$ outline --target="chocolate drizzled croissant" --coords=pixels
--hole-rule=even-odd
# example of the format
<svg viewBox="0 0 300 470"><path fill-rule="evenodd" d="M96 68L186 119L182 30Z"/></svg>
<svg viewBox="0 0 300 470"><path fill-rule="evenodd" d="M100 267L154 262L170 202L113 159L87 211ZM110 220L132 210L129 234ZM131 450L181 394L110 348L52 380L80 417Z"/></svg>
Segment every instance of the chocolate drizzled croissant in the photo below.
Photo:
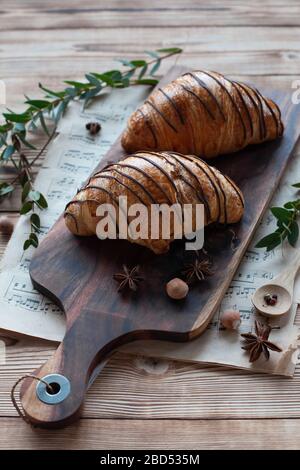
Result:
<svg viewBox="0 0 300 470"><path fill-rule="evenodd" d="M281 136L283 132L280 109L273 101L264 97L257 89L237 81L230 80L217 72L196 71L186 73L163 88L159 88L152 93L142 106L133 113L129 119L127 128L122 137L122 145L127 152L134 152L140 149L159 150L157 151L171 150L187 154L192 154L207 158L211 158L218 155L237 151L250 144L255 144L274 139Z"/></svg>
<svg viewBox="0 0 300 470"><path fill-rule="evenodd" d="M66 224L70 231L77 235L88 236L96 233L96 227L100 217L96 216L97 207L101 204L110 203L118 210L119 196L127 196L128 207L136 203L141 203L146 206L148 214L153 204L166 204L170 206L176 203L183 207L183 204L204 204L205 225L213 222L228 223L238 222L242 218L244 205L242 193L229 178L197 157L189 155L185 156L174 152L158 152L143 151L134 154L117 163L110 164L92 176L87 183L66 206L64 215ZM170 239L164 239L160 236L156 239L132 239L128 234L128 240L145 246L157 253L162 253L168 250L170 242L174 239L174 233L173 226Z"/></svg>

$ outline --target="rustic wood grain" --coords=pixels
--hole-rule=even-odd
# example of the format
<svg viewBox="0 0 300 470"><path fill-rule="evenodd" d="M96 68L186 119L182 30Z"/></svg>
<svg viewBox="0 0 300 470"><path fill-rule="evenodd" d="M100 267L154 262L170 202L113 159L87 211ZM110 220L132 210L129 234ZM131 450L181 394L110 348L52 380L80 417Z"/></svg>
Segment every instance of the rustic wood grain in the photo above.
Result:
<svg viewBox="0 0 300 470"><path fill-rule="evenodd" d="M157 28L172 28L196 26L206 26L219 25L229 27L240 25L263 25L267 27L282 25L299 26L299 20L297 0L289 0L288 4L281 0L269 0L248 2L243 0L238 1L232 0L226 1L214 0L204 3L193 0L186 1L182 0L169 1L153 0L151 4L137 0L133 1L128 0L124 2L119 0L109 1L86 0L83 4L80 0L73 1L68 4L56 1L52 1L50 5L42 2L29 0L22 2L15 0L1 7L4 30L19 29L25 30L32 29L75 29L82 28L86 29L101 25L108 25L112 28L135 25L144 27L153 26ZM39 21L34 21L37 17Z"/></svg>
<svg viewBox="0 0 300 470"><path fill-rule="evenodd" d="M266 450L270 449L279 450L299 450L300 443L299 436L300 420L277 419L273 420L135 420L111 420L101 419L97 420L83 419L77 424L61 430L37 430L30 428L24 423L17 419L1 418L1 431L4 437L0 442L0 449L11 449L72 450L85 449L96 450L131 449L198 450ZM200 454L200 464L204 460Z"/></svg>
<svg viewBox="0 0 300 470"><path fill-rule="evenodd" d="M34 96L38 80L57 88L65 78L80 78L89 70L99 70L112 65L112 57L132 57L154 47L174 45L174 41L186 49L184 63L192 67L199 66L236 74L234 78L248 80L258 77L272 88L291 89L291 81L298 78L300 9L298 0L270 0L249 2L245 0L211 0L204 5L193 0L153 0L150 4L144 0L112 0L108 3L99 0L42 2L38 0L12 0L1 4L0 59L1 79L5 79L8 95L8 105L19 109L24 93ZM161 364L152 367L147 360L113 357L88 394L83 413L85 417L93 416L93 420L88 419L62 431L33 431L17 418L0 418L0 444L4 448L101 448L112 448L116 446L124 449L150 446L158 448L253 448L299 448L300 417L299 402L300 382L298 365L294 380L245 373L214 367L197 367L181 363ZM49 358L55 347L44 343L22 340L8 347L8 364L0 367L0 416L17 416L9 400L9 391L13 382L25 372L29 372ZM167 418L189 418L184 420L100 420L104 416L110 417ZM223 413L225 420L194 421L194 418L220 417ZM0 233L0 254L3 251L7 238ZM226 420L233 417L246 417L246 420ZM253 419L277 417L290 419ZM13 211L19 207L16 199ZM242 58L245 52L249 63ZM72 60L64 62L68 55ZM169 62L162 71L171 66ZM157 367L161 374L155 373Z"/></svg>
<svg viewBox="0 0 300 470"><path fill-rule="evenodd" d="M166 47L176 45L184 47L185 54L195 53L242 52L264 51L273 52L278 51L299 52L299 41L300 27L281 26L273 30L267 30L262 26L248 26L232 28L225 28L221 26L214 26L207 28L202 26L174 28L165 31L164 36L157 34L157 30L154 26L147 28L136 26L124 27L120 30L120 34L116 35L115 29L104 26L100 28L93 28L85 30L83 35L82 29L75 29L71 31L64 29L57 29L55 33L51 30L44 30L42 36L39 30L28 30L25 34L23 30L0 31L1 48L0 55L1 59L13 59L19 57L24 59L47 58L54 61L58 57L73 57L76 61L80 57L103 57L118 53L135 53L144 54L144 42L153 49L162 45ZM47 44L51 40L51 49Z"/></svg>
<svg viewBox="0 0 300 470"><path fill-rule="evenodd" d="M300 369L298 365L293 379L257 374L222 367L191 364L167 360L160 360L117 353L109 361L88 392L82 413L83 418L139 419L251 419L300 418L300 405L299 401L300 385ZM53 355L56 346L44 342L21 339L16 342L8 342L6 364L0 366L1 379L0 386L0 416L17 417L17 413L10 400L9 391L16 380L41 365Z"/></svg>
<svg viewBox="0 0 300 470"><path fill-rule="evenodd" d="M215 267L215 274L211 282L203 283L200 289L193 289L184 303L172 303L161 291L161 287L182 268L183 247L174 246L167 255L155 257L147 249L122 241L99 242L96 238L75 237L68 231L62 218L55 225L36 251L30 266L30 275L36 289L48 295L65 310L67 322L66 336L53 357L34 374L41 378L50 373L60 373L70 380L72 392L62 403L50 407L39 400L36 395L36 383L27 379L22 388L22 403L28 418L40 426L59 426L77 417L84 397L86 386L95 366L120 345L136 339L165 339L171 341L184 341L200 335L210 320L224 295L235 271L288 162L298 137L298 108L292 104L289 93L267 89L265 94L274 100L280 107L285 130L283 138L264 145L255 146L232 155L217 158L211 163L234 180L243 192L245 200L245 212L242 221L233 227L237 240L234 252L230 247L231 237L223 230L218 233L222 237L221 244L210 251ZM148 287L136 296L120 296L116 291L112 276L124 264L131 266L141 263ZM124 153L118 140L96 170L106 165L108 161L118 161ZM182 73L182 67L173 67L160 84L167 83ZM78 343L83 343L85 347L78 350Z"/></svg>

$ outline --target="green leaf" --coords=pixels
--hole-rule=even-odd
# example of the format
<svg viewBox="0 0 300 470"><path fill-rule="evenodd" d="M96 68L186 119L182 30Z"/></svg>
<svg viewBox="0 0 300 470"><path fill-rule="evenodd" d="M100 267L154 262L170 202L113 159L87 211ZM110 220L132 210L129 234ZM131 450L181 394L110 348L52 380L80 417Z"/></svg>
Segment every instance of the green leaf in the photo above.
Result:
<svg viewBox="0 0 300 470"><path fill-rule="evenodd" d="M97 87L101 87L102 85L98 78L92 74L86 74L85 76L90 83L94 86Z"/></svg>
<svg viewBox="0 0 300 470"><path fill-rule="evenodd" d="M266 247L268 252L269 251L271 250L281 243L281 238L279 233L278 232L274 232L262 238L255 246L257 248L261 248Z"/></svg>
<svg viewBox="0 0 300 470"><path fill-rule="evenodd" d="M70 80L66 80L63 82L71 86L76 88L77 89L88 89L90 88L90 84L89 83L74 81Z"/></svg>
<svg viewBox="0 0 300 470"><path fill-rule="evenodd" d="M0 133L5 133L12 129L13 125L12 123L6 123L0 126Z"/></svg>
<svg viewBox="0 0 300 470"><path fill-rule="evenodd" d="M115 80L113 76L108 75L104 74L100 74L99 78L105 83L110 86L113 86L116 80Z"/></svg>
<svg viewBox="0 0 300 470"><path fill-rule="evenodd" d="M22 199L22 202L24 202L28 195L31 188L31 185L29 181L25 182L25 183L23 187L21 199Z"/></svg>
<svg viewBox="0 0 300 470"><path fill-rule="evenodd" d="M96 74L92 74L94 75L103 82L110 86L113 86L116 81L118 81L122 80L122 74L118 71L111 71L110 73Z"/></svg>
<svg viewBox="0 0 300 470"><path fill-rule="evenodd" d="M290 201L284 204L284 208L289 209L294 209L294 202L292 201Z"/></svg>
<svg viewBox="0 0 300 470"><path fill-rule="evenodd" d="M133 77L135 74L135 69L131 69L133 70L130 70L123 75L123 79L125 78L129 79Z"/></svg>
<svg viewBox="0 0 300 470"><path fill-rule="evenodd" d="M40 218L38 214L34 213L33 213L30 218L31 225L34 226L35 229L40 229Z"/></svg>
<svg viewBox="0 0 300 470"><path fill-rule="evenodd" d="M57 124L64 112L67 106L68 102L68 101L63 100L65 101L61 101L58 105L53 111L53 115L55 123Z"/></svg>
<svg viewBox="0 0 300 470"><path fill-rule="evenodd" d="M27 100L25 103L30 105L37 109L41 110L47 108L51 103L50 101L44 100Z"/></svg>
<svg viewBox="0 0 300 470"><path fill-rule="evenodd" d="M13 145L8 145L4 150L1 155L1 159L4 160L8 160L14 153L16 149L15 148Z"/></svg>
<svg viewBox="0 0 300 470"><path fill-rule="evenodd" d="M102 89L102 87L98 88L95 88L88 91L81 96L80 99L84 99L84 108L86 107L90 99L94 97L100 93Z"/></svg>
<svg viewBox="0 0 300 470"><path fill-rule="evenodd" d="M145 53L153 58L158 59L160 58L158 53L156 51L152 51L146 50Z"/></svg>
<svg viewBox="0 0 300 470"><path fill-rule="evenodd" d="M283 222L289 222L291 218L292 214L292 212L284 208L278 207L273 207L270 209L273 215L278 219Z"/></svg>
<svg viewBox="0 0 300 470"><path fill-rule="evenodd" d="M296 183L292 185L292 186L296 188L300 188L300 183Z"/></svg>
<svg viewBox="0 0 300 470"><path fill-rule="evenodd" d="M291 233L291 229L290 229L289 225L284 222L282 222L282 227L284 227L285 231L288 231L286 232Z"/></svg>
<svg viewBox="0 0 300 470"><path fill-rule="evenodd" d="M107 76L119 81L122 80L122 75L121 71L116 69L112 69L103 73L99 73L93 72L92 75L93 75L101 80L102 80L102 77L107 77Z"/></svg>
<svg viewBox="0 0 300 470"><path fill-rule="evenodd" d="M293 221L290 227L290 232L287 237L289 243L294 247L299 237L299 227L297 222L295 221Z"/></svg>
<svg viewBox="0 0 300 470"><path fill-rule="evenodd" d="M150 71L150 75L153 75L151 76L155 75L155 74L159 68L161 63L161 61L159 58L156 63L155 63Z"/></svg>
<svg viewBox="0 0 300 470"><path fill-rule="evenodd" d="M38 247L38 238L36 234L35 233L31 233L29 236L29 239L33 241L36 247L37 245Z"/></svg>
<svg viewBox="0 0 300 470"><path fill-rule="evenodd" d="M157 85L158 81L157 79L146 78L144 79L138 79L134 82L137 84L146 85L150 85L152 86Z"/></svg>
<svg viewBox="0 0 300 470"><path fill-rule="evenodd" d="M132 60L131 63L134 67L138 68L143 67L148 64L146 62L145 60Z"/></svg>
<svg viewBox="0 0 300 470"><path fill-rule="evenodd" d="M14 186L4 182L0 184L0 197L4 196L12 192L15 188Z"/></svg>
<svg viewBox="0 0 300 470"><path fill-rule="evenodd" d="M15 114L17 113L3 113L4 118L8 121L12 122L21 123L26 123L31 120L31 115L32 114L24 112L26 113Z"/></svg>
<svg viewBox="0 0 300 470"><path fill-rule="evenodd" d="M46 92L47 94L60 98L64 98L65 96L65 92L63 91L59 92L53 91L45 87L40 83L39 84L39 88Z"/></svg>
<svg viewBox="0 0 300 470"><path fill-rule="evenodd" d="M45 209L48 207L48 204L44 196L42 195L44 194L38 193L40 194L39 198L37 202L40 208Z"/></svg>
<svg viewBox="0 0 300 470"><path fill-rule="evenodd" d="M77 94L77 89L73 87L68 87L66 88L65 89L66 95L67 95L72 98L74 98Z"/></svg>
<svg viewBox="0 0 300 470"><path fill-rule="evenodd" d="M33 206L33 202L32 201L28 201L24 203L20 211L20 214L23 215L24 215L31 211Z"/></svg>
<svg viewBox="0 0 300 470"><path fill-rule="evenodd" d="M25 124L23 123L16 123L13 128L14 133L17 133L18 135L26 133L26 131Z"/></svg>
<svg viewBox="0 0 300 470"><path fill-rule="evenodd" d="M25 137L21 134L19 134L19 137L23 144L27 147L31 149L36 150L36 147L25 139Z"/></svg>
<svg viewBox="0 0 300 470"><path fill-rule="evenodd" d="M142 80L142 78L145 74L147 72L148 66L146 63L145 66L143 66L138 76L139 81L141 78Z"/></svg>
<svg viewBox="0 0 300 470"><path fill-rule="evenodd" d="M7 132L3 132L2 135L0 133L0 147L4 146L2 145L8 145L6 144L7 136Z"/></svg>
<svg viewBox="0 0 300 470"><path fill-rule="evenodd" d="M174 47L172 48L162 48L157 50L158 53L177 54L178 54L182 52L182 49L178 47Z"/></svg>
<svg viewBox="0 0 300 470"><path fill-rule="evenodd" d="M124 87L128 87L130 84L130 82L128 78L124 77L122 80L122 83L121 81L120 86Z"/></svg>
<svg viewBox="0 0 300 470"><path fill-rule="evenodd" d="M32 240L28 239L24 242L23 247L24 252L26 250L31 246L32 246Z"/></svg>
<svg viewBox="0 0 300 470"><path fill-rule="evenodd" d="M40 197L40 192L35 190L30 190L28 194L28 196L32 201L37 202L39 201Z"/></svg>
<svg viewBox="0 0 300 470"><path fill-rule="evenodd" d="M41 112L38 113L40 114L38 114L41 125L45 133L49 136L50 136L50 133L46 124L42 110Z"/></svg>
<svg viewBox="0 0 300 470"><path fill-rule="evenodd" d="M116 60L122 64L122 65L130 67L134 67L133 66L132 62L126 59L118 59Z"/></svg>

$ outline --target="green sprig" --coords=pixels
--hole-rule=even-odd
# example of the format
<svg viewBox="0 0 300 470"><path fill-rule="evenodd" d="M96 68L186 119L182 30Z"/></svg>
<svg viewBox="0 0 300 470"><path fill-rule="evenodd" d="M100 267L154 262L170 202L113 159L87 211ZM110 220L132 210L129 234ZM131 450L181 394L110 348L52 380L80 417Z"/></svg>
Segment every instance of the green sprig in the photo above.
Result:
<svg viewBox="0 0 300 470"><path fill-rule="evenodd" d="M262 238L256 245L257 248L266 248L266 251L270 251L282 244L285 239L291 246L295 246L298 240L299 236L299 227L297 219L299 215L300 211L300 199L296 199L285 203L283 207L273 207L270 209L272 213L276 219L277 223L277 227L275 231ZM300 183L296 183L296 184L291 185L296 188L300 188Z"/></svg>
<svg viewBox="0 0 300 470"><path fill-rule="evenodd" d="M43 210L48 206L45 196L34 189L32 174L32 166L41 155L53 136L58 122L71 101L82 101L84 108L107 87L116 88L123 88L135 85L155 85L159 82L154 76L158 70L163 60L182 52L181 48L173 47L144 52L149 56L149 60L137 59L133 60L121 59L120 61L126 69L122 70L115 69L106 71L102 73L94 72L86 74L84 81L67 80L63 82L67 85L62 91L53 91L39 83L39 87L44 93L44 97L39 99L26 98L24 102L26 109L21 113L16 113L11 110L2 114L3 122L0 126L0 166L12 165L18 175L10 181L0 181L0 200L11 195L18 183L22 185L22 202L20 214L29 215L31 231L29 237L24 244L24 249L38 246L38 234L40 230L40 219L35 209ZM40 127L48 137L46 144L34 159L30 163L24 152L24 148L36 149L28 139L29 131L34 131ZM52 133L49 129L49 121L52 121Z"/></svg>

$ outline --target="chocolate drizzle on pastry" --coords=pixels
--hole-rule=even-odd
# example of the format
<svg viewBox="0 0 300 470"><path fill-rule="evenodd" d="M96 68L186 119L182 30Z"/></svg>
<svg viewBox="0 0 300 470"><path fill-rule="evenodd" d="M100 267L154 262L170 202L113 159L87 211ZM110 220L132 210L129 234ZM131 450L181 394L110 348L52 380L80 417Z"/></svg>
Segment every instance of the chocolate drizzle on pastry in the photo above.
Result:
<svg viewBox="0 0 300 470"><path fill-rule="evenodd" d="M208 114L211 118L213 120L215 120L215 118L209 107L207 106L206 102L199 97L194 91L185 86L181 84L180 83L180 87L186 91L186 92L191 94L193 97L197 99L204 108Z"/></svg>
<svg viewBox="0 0 300 470"><path fill-rule="evenodd" d="M133 113L128 122L128 126L122 137L122 144L125 150L130 153L142 149L158 151L175 151L184 154L194 154L205 159L212 158L221 154L228 154L239 150L249 145L275 139L281 136L283 132L283 126L280 115L280 111L273 101L265 97L253 87L225 77L219 73L207 71L196 71L185 73L169 84L154 91L137 112Z"/></svg>
<svg viewBox="0 0 300 470"><path fill-rule="evenodd" d="M146 124L154 140L154 147L156 147L158 143L157 138L155 131L155 129L151 124L146 116L141 109L137 109L137 113L138 111L142 116L143 117Z"/></svg>
<svg viewBox="0 0 300 470"><path fill-rule="evenodd" d="M245 124L242 116L238 106L237 105L233 97L226 87L220 80L210 73L205 71L202 71L200 72L208 76L217 82L218 84L224 91L227 95L232 104L233 108L236 110L237 114L239 117L241 124L243 128L244 139L246 139L247 132Z"/></svg>
<svg viewBox="0 0 300 470"><path fill-rule="evenodd" d="M260 133L260 137L262 140L264 134L262 121L261 116L260 109L254 98L253 98L251 94L248 90L246 86L242 83L238 82L232 82L236 85L243 89L243 90L248 97L252 104L257 114L259 122Z"/></svg>
<svg viewBox="0 0 300 470"><path fill-rule="evenodd" d="M177 189L175 184L173 180L169 174L158 164L154 161L149 158L145 157L145 155L138 152L135 155L142 159L146 161L157 168L165 177L173 188L175 192L176 193L177 193ZM150 156L159 156L159 153L157 152L152 152L149 151L146 153Z"/></svg>
<svg viewBox="0 0 300 470"><path fill-rule="evenodd" d="M185 183L186 184L191 187L194 192L196 192L198 199L203 203L205 208L206 214L208 221L210 218L210 211L208 202L207 198L206 198L202 188L200 182L196 176L187 165L184 164L183 160L181 155L174 152L167 154L170 156L175 159L196 182L196 186L198 186L200 193L197 190L193 185L185 179L184 178L181 173L180 177Z"/></svg>
<svg viewBox="0 0 300 470"><path fill-rule="evenodd" d="M186 123L185 122L183 115L180 109L176 103L163 89L159 88L158 87L158 91L162 93L166 99L170 102L175 111L178 116L181 123L182 124Z"/></svg>
<svg viewBox="0 0 300 470"><path fill-rule="evenodd" d="M213 93L208 87L205 83L205 82L200 79L195 73L188 72L188 73L182 75L185 76L191 76L197 83L202 88L206 91L213 100L217 106L221 115L222 116L224 121L226 121L226 118L224 114L221 106L219 102Z"/></svg>
<svg viewBox="0 0 300 470"><path fill-rule="evenodd" d="M169 120L164 114L152 101L146 99L145 104L149 104L159 115L168 125L173 131L177 133L178 131L176 128Z"/></svg>
<svg viewBox="0 0 300 470"><path fill-rule="evenodd" d="M191 155L182 155L176 152L158 152L144 151L135 154L119 162L109 164L99 171L92 175L86 184L67 205L65 211L65 218L66 224L72 232L78 235L89 235L96 232L96 227L100 217L96 217L96 210L98 205L111 202L121 210L125 212L119 199L120 196L131 196L130 203L140 202L150 211L153 203L160 214L159 204L175 205L174 209L181 221L185 214L184 211L177 212L178 205L191 204L194 208L199 202L204 205L205 215L205 225L213 222L230 223L236 222L241 218L243 211L243 198L237 187L228 177L224 177L219 171L208 165L202 160ZM157 253L165 252L176 233L172 232L171 239L142 239L131 238L131 233L127 234L130 240L148 247ZM197 222L196 215L193 209L192 222L193 226ZM84 211L77 208L84 205ZM159 221L163 215L159 214ZM172 230L176 230L174 225Z"/></svg>
<svg viewBox="0 0 300 470"><path fill-rule="evenodd" d="M120 163L116 164L114 164L125 168L130 168L138 172L148 179L149 180L155 185L159 188L160 191L164 196L167 200L168 204L172 204L172 200L169 197L169 196L162 186L163 185L160 185L158 181L157 181L150 175L145 171L133 165L124 163L122 160Z"/></svg>

